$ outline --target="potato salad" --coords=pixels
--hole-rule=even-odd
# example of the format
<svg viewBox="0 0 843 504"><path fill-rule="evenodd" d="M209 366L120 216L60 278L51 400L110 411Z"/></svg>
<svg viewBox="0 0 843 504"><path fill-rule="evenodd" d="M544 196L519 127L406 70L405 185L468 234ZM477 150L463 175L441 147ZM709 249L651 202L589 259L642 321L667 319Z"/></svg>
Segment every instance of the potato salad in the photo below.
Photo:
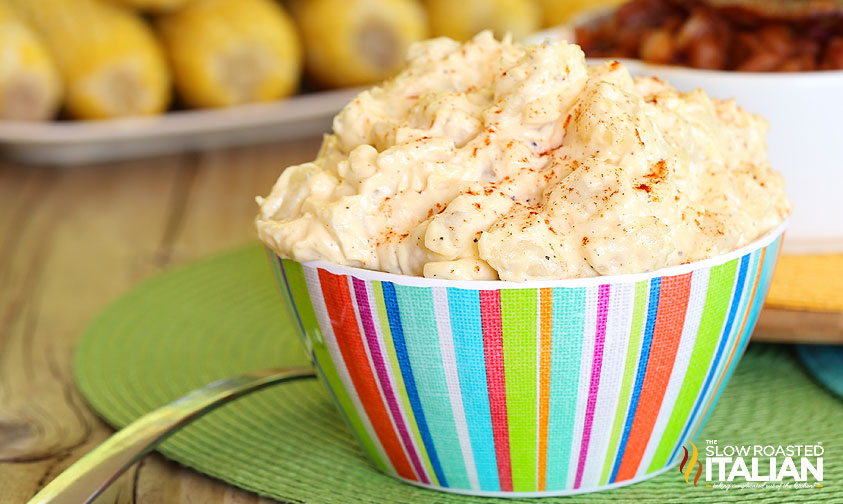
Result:
<svg viewBox="0 0 843 504"><path fill-rule="evenodd" d="M260 238L280 256L302 262L317 260L392 273L448 279L509 280L557 279L644 272L712 257L746 245L781 223L791 211L781 178L769 165L765 141L767 122L730 102L711 99L699 90L683 94L657 78L633 77L621 63L610 61L589 67L579 46L559 41L523 46L484 32L464 44L442 37L412 46L406 69L395 77L360 94L337 115L315 161L285 168L268 196L257 199L260 209L256 222Z"/></svg>

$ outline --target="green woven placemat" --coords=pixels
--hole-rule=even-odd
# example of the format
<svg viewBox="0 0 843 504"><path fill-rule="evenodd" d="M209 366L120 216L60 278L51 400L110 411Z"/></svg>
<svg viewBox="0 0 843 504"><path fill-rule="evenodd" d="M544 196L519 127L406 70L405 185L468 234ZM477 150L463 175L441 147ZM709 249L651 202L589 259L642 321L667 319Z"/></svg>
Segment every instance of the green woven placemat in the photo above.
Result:
<svg viewBox="0 0 843 504"><path fill-rule="evenodd" d="M110 424L119 427L194 388L223 377L260 368L306 364L305 356L288 322L262 248L256 245L156 277L121 298L90 324L77 349L75 364L76 382L93 408ZM388 503L537 502L532 499L512 500L464 497L417 488L378 473L361 454L322 386L314 381L281 385L250 395L201 418L163 444L160 451L169 458L247 490L290 503ZM654 503L675 502L843 502L843 402L812 381L787 346L752 344L698 441L717 439L720 444L812 444L820 442L824 445L824 488L792 489L733 489L726 491L687 485L677 469L646 482L606 492L565 498L542 498L542 504L609 501Z"/></svg>

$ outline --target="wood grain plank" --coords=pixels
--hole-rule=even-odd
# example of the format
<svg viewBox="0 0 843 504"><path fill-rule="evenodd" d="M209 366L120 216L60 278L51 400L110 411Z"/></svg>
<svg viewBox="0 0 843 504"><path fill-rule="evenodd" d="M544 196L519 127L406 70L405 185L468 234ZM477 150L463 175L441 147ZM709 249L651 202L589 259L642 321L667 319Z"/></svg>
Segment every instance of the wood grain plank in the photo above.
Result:
<svg viewBox="0 0 843 504"><path fill-rule="evenodd" d="M133 162L80 170L52 170L4 165L0 169L6 192L18 195L0 200L0 215L6 216L1 224L13 239L5 241L0 273L6 287L0 291L0 482L0 502L22 502L76 459L111 434L111 430L99 421L83 402L72 381L72 349L83 328L99 310L134 283L161 270L163 266L152 260L159 249L169 210L166 199L180 165L180 159L168 159L149 168ZM121 484L112 491L130 496L132 487Z"/></svg>
<svg viewBox="0 0 843 504"><path fill-rule="evenodd" d="M843 313L833 312L813 312L765 307L761 313L754 333L752 337L753 341L781 343L826 344L843 344Z"/></svg>
<svg viewBox="0 0 843 504"><path fill-rule="evenodd" d="M202 155L197 160L197 170L189 188L182 222L170 245L175 258L179 261L203 256L257 241L254 219L258 210L254 197L267 194L285 167L313 160L321 143L317 140L306 141L220 151L210 155Z"/></svg>
<svg viewBox="0 0 843 504"><path fill-rule="evenodd" d="M156 454L145 459L137 481L136 492L137 502L145 504L170 504L176 502L188 502L226 504L269 504L277 502L237 488L207 477L188 468L183 467Z"/></svg>
<svg viewBox="0 0 843 504"><path fill-rule="evenodd" d="M0 163L0 231L5 239L0 246L0 279L7 288L0 290L0 483L0 502L22 502L112 432L85 405L72 381L72 350L86 324L109 303L138 282L172 266L255 240L253 219L257 209L253 196L267 192L285 166L313 159L320 142L315 140L59 170ZM269 501L218 482L153 455L121 478L96 502L169 502L248 503Z"/></svg>

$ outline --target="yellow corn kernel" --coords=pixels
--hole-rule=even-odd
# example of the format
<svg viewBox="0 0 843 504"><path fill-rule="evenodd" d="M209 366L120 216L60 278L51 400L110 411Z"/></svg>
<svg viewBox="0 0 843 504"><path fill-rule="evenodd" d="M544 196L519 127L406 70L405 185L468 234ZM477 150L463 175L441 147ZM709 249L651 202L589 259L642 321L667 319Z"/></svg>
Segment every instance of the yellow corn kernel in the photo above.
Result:
<svg viewBox="0 0 843 504"><path fill-rule="evenodd" d="M445 36L463 41L470 39L479 32L488 29L493 30L496 37L500 38L510 33L516 41L539 29L541 19L541 12L534 0L465 0L461 1L445 0L426 0L425 4L430 18L431 29L434 36Z"/></svg>
<svg viewBox="0 0 843 504"><path fill-rule="evenodd" d="M281 6L270 0L196 0L183 8L159 17L156 24L162 40L168 52L177 92L186 104L196 107L218 107L250 102L270 101L290 95L297 90L301 69L301 48L293 22Z"/></svg>
<svg viewBox="0 0 843 504"><path fill-rule="evenodd" d="M18 120L42 120L52 118L59 108L62 88L59 76L51 57L40 39L13 10L5 0L0 0L0 118Z"/></svg>
<svg viewBox="0 0 843 504"><path fill-rule="evenodd" d="M146 12L155 12L157 13L168 12L186 5L193 0L109 0L115 3L124 5L124 6Z"/></svg>
<svg viewBox="0 0 843 504"><path fill-rule="evenodd" d="M305 49L305 65L310 77L319 84L330 87L340 87L369 84L385 79L400 70L404 65L406 53L411 44L427 37L427 20L423 7L415 0L302 0L294 4L293 13L301 31Z"/></svg>
<svg viewBox="0 0 843 504"><path fill-rule="evenodd" d="M560 25L570 22L574 17L582 12L609 7L619 4L626 0L538 0L543 13L543 24L546 28Z"/></svg>
<svg viewBox="0 0 843 504"><path fill-rule="evenodd" d="M169 103L170 93L169 77L164 54L152 31L142 18L125 8L96 0L11 0L45 41L54 58L65 83L67 112L74 118L92 119L155 114L164 111Z"/></svg>

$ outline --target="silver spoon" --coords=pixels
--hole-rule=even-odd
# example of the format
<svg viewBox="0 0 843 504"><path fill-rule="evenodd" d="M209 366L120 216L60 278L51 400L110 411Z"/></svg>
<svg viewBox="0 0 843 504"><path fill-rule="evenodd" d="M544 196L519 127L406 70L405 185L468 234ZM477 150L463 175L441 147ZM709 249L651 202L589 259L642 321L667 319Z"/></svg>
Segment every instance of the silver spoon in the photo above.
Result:
<svg viewBox="0 0 843 504"><path fill-rule="evenodd" d="M253 372L225 379L209 384L143 416L116 433L69 467L29 500L27 504L68 504L89 503L131 466L156 447L159 443L192 421L228 402L270 385L315 377L314 370L306 368L279 368Z"/></svg>

